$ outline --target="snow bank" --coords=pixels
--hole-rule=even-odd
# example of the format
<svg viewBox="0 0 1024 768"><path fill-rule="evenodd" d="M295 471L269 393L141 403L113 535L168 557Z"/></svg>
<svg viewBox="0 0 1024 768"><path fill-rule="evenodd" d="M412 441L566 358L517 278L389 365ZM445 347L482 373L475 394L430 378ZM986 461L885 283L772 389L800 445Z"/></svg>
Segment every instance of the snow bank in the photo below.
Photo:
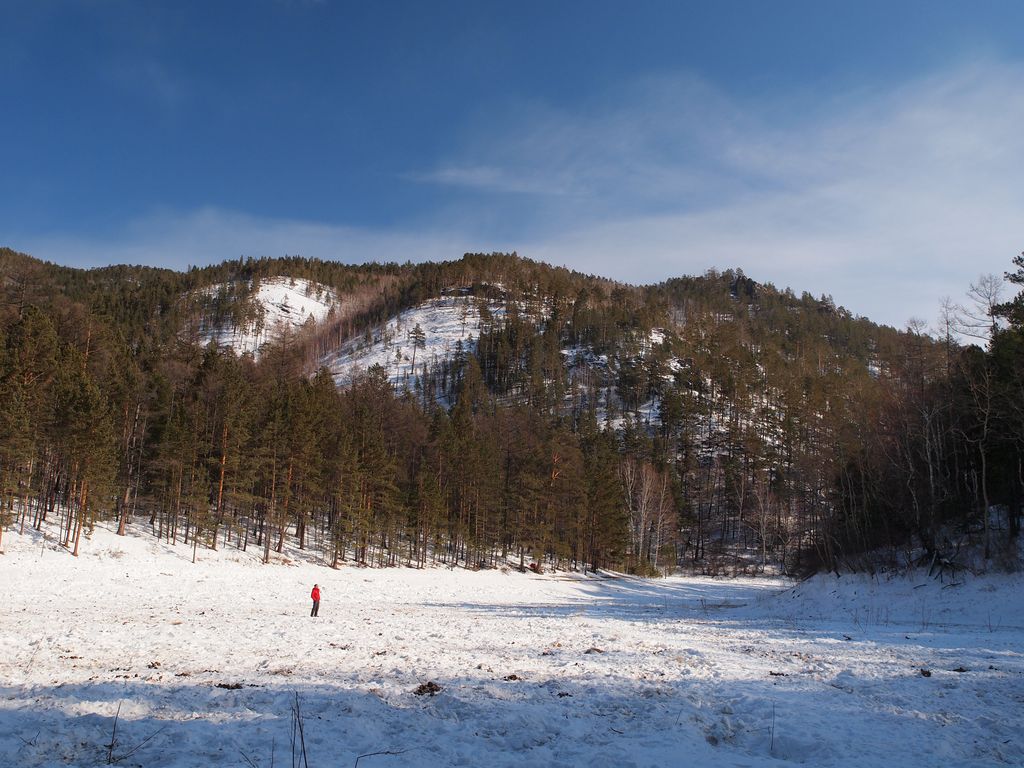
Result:
<svg viewBox="0 0 1024 768"><path fill-rule="evenodd" d="M726 580L675 578L660 581L494 571L328 568L300 552L263 567L256 551L201 551L193 566L191 547L164 545L140 530L122 539L99 527L78 559L39 537L6 533L0 571L0 766L97 765L119 757L121 766L290 765L295 703L299 705L309 766L352 766L361 754L360 766L513 765L663 766L668 765L785 765L864 766L1021 764L1024 691L1020 578L992 577L949 588L926 580L816 579L797 586L773 579ZM320 618L309 618L309 591L315 581L323 590ZM436 695L414 693L428 681L440 687Z"/></svg>

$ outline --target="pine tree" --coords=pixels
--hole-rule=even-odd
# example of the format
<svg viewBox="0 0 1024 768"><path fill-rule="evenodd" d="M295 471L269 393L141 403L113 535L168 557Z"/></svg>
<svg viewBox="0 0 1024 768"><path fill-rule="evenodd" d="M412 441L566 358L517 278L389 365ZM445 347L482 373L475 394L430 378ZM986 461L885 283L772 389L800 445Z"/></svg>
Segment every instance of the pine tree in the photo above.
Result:
<svg viewBox="0 0 1024 768"><path fill-rule="evenodd" d="M65 356L56 386L54 428L69 483L72 490L67 499L69 512L64 540L66 546L73 538L73 555L78 556L81 535L84 528L91 528L95 521L98 508L110 502L116 468L114 433L106 399L93 379L84 369L84 361L78 353L71 352Z"/></svg>
<svg viewBox="0 0 1024 768"><path fill-rule="evenodd" d="M418 322L410 333L410 338L413 348L413 355L411 363L411 370L415 373L416 359L417 350L425 349L426 345L426 335Z"/></svg>

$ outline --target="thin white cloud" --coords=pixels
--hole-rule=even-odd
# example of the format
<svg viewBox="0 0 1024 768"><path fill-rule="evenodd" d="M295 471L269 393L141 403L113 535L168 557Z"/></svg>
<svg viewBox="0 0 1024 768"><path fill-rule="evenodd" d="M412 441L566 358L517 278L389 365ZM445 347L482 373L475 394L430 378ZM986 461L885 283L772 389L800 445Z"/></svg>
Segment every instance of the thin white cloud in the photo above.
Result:
<svg viewBox="0 0 1024 768"><path fill-rule="evenodd" d="M351 262L452 259L467 251L517 250L523 255L631 282L651 282L713 268L742 267L751 277L815 294L828 293L851 311L897 326L912 316L934 319L942 296L960 297L981 272L1001 274L1024 247L1024 67L986 60L885 89L778 101L733 99L690 77L653 79L623 87L601 104L570 112L541 105L512 105L500 121L491 117L461 141L461 149L429 169L407 177L418 184L437 185L443 211L429 226L411 225L399 231L254 217L219 209L151 215L106 238L34 237L11 244L43 257L84 265L130 262L182 267L246 255L298 254ZM503 219L516 221L516 238L496 238ZM454 187L474 192L449 203L445 191Z"/></svg>
<svg viewBox="0 0 1024 768"><path fill-rule="evenodd" d="M721 171L727 162L718 146L747 119L740 110L704 83L689 76L640 80L609 94L601 104L572 112L543 104L517 103L509 105L497 119L491 115L474 126L459 153L429 170L409 175L413 180L451 187L458 186L497 193L534 194L541 198L562 196L566 205L592 209L611 202L639 210L672 197L684 196L687 201L710 194L729 182Z"/></svg>
<svg viewBox="0 0 1024 768"><path fill-rule="evenodd" d="M571 194L572 190L563 180L559 181L548 175L539 175L533 178L521 172L511 173L506 169L490 166L449 166L432 171L407 174L405 178L412 181L455 187L464 187L495 192L545 196Z"/></svg>
<svg viewBox="0 0 1024 768"><path fill-rule="evenodd" d="M647 282L715 267L739 266L758 279L833 296L852 311L898 326L911 316L934 318L942 295L960 296L980 272L1001 273L1024 244L1024 184L1021 180L1024 139L1024 68L981 61L883 91L833 94L785 113L779 103L738 103L691 81L651 83L599 115L553 115L542 111L532 128L512 125L510 140L496 139L491 157L485 147L473 146L466 164L483 159L495 164L490 178L512 189L517 169L529 176L531 186L544 185L545 168L553 186L568 184L580 192L575 199L547 200L549 221L518 249L526 255L624 279Z"/></svg>

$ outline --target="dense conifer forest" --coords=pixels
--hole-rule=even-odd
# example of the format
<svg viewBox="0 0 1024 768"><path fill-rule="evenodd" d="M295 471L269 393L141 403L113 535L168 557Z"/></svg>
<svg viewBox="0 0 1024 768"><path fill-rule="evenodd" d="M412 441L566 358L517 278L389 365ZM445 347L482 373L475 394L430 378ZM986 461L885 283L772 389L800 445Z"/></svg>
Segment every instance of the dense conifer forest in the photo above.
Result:
<svg viewBox="0 0 1024 768"><path fill-rule="evenodd" d="M83 270L60 267L3 248L0 252L0 533L59 521L62 541L76 555L96 521L144 522L155 535L191 548L258 547L267 561L290 539L332 564L486 567L613 569L648 575L680 569L722 574L779 567L790 573L872 567L909 558L955 561L959 547L974 546L996 566L1017 550L1024 470L1024 255L1006 278L1018 294L1003 303L993 282L972 286L968 310L947 309L944 331L929 335L918 323L899 331L853 315L830 300L764 285L732 269L638 288L502 254L472 254L448 263L353 266L294 257L237 260L184 272L128 266ZM398 388L378 364L340 388L321 361L347 340L368 336L395 314L453 290L477 303L476 341L437 364L414 363L423 330L410 330L416 382ZM336 292L341 304L326 320L277 337L254 357L202 342L202 327L252 321L254 285L279 276L307 279Z"/></svg>

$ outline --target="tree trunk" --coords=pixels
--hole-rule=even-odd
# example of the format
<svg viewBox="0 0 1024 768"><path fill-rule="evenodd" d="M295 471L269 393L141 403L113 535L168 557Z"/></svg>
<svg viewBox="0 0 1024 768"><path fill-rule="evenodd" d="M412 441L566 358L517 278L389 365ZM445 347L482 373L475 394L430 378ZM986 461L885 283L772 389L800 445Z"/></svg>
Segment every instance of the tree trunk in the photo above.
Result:
<svg viewBox="0 0 1024 768"><path fill-rule="evenodd" d="M282 553L286 526L287 526L289 506L291 491L291 485L293 473L293 462L289 461L287 473L287 477L281 521L279 527L279 535L277 544L275 550L278 554Z"/></svg>
<svg viewBox="0 0 1024 768"><path fill-rule="evenodd" d="M221 457L220 456L217 498L216 505L216 514L213 524L212 549L216 550L217 546L217 532L219 524L223 519L223 497L226 469L228 427L225 422L222 432Z"/></svg>
<svg viewBox="0 0 1024 768"><path fill-rule="evenodd" d="M126 475L125 490L120 502L120 511L117 535L122 536L126 535L126 529L130 507L129 504L131 496L133 473L133 449L136 438L141 407L141 403L137 403L135 415L129 438L125 447Z"/></svg>
<svg viewBox="0 0 1024 768"><path fill-rule="evenodd" d="M81 498L78 515L78 520L75 533L74 542L73 556L77 557L79 554L79 548L81 532L86 514L88 497L88 485L86 481L82 481L82 485Z"/></svg>
<svg viewBox="0 0 1024 768"><path fill-rule="evenodd" d="M989 509L990 505L987 482L987 460L986 451L983 444L979 444L979 450L981 461L981 485L983 506L984 540L983 547L985 560L991 559L991 552L990 517Z"/></svg>

